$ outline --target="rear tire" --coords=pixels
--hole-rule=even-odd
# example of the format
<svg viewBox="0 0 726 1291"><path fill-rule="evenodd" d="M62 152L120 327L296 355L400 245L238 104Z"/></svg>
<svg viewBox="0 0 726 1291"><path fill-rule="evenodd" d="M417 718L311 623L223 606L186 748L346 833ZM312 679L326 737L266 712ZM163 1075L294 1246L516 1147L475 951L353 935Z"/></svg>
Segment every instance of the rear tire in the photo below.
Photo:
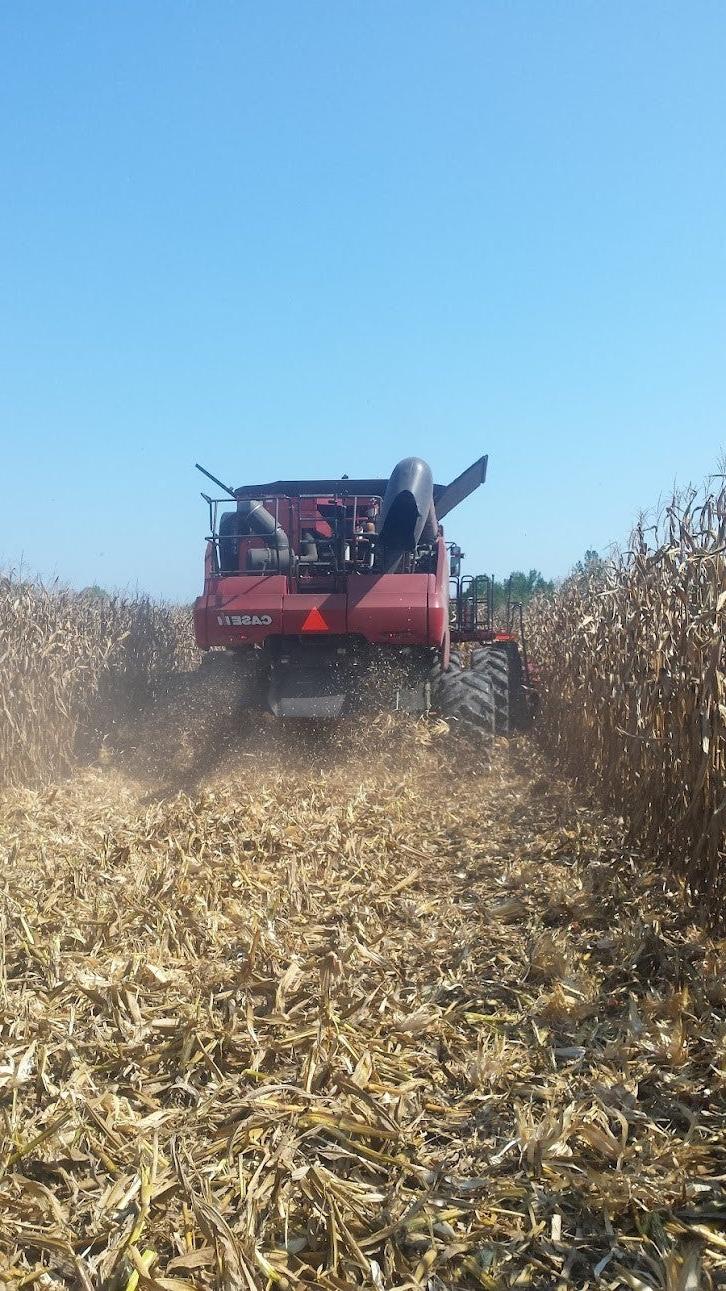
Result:
<svg viewBox="0 0 726 1291"><path fill-rule="evenodd" d="M459 655L452 652L449 670L445 673L440 671L432 685L432 702L436 711L446 719L453 721L460 730L481 735L493 735L495 731L495 701L490 679L463 668Z"/></svg>
<svg viewBox="0 0 726 1291"><path fill-rule="evenodd" d="M508 642L476 648L472 654L471 669L477 676L490 679L495 701L497 734L507 735L516 730L525 728L528 723L528 712L523 684L523 671L521 657L515 642Z"/></svg>
<svg viewBox="0 0 726 1291"><path fill-rule="evenodd" d="M508 735L511 729L510 710L510 690L509 659L504 651L495 647L484 647L473 651L471 661L471 670L472 676L490 685L493 697L495 730L497 735Z"/></svg>

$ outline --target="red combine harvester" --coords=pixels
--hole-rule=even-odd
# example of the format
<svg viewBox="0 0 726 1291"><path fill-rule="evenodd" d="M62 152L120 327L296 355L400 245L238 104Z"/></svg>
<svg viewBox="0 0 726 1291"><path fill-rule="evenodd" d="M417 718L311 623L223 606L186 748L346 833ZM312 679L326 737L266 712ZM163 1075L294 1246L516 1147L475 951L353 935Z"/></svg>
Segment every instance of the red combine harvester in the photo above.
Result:
<svg viewBox="0 0 726 1291"><path fill-rule="evenodd" d="M241 707L265 707L278 717L331 720L347 712L395 707L418 715L433 712L490 733L506 733L527 723L532 696L521 614L519 635L494 630L492 580L489 576L461 577L461 548L445 541L441 521L486 479L487 457L483 456L447 486L435 485L428 464L414 457L401 460L388 479L284 480L232 489L196 464L234 503L202 494L209 506L210 522L203 593L194 604L195 637L209 665L231 671ZM452 645L470 642L466 668Z"/></svg>

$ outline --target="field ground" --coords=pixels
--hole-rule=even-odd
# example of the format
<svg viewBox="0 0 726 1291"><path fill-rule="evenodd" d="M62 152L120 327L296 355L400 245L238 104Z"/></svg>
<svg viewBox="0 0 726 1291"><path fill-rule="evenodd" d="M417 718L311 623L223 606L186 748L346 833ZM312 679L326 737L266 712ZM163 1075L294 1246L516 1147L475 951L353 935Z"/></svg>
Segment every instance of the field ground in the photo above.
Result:
<svg viewBox="0 0 726 1291"><path fill-rule="evenodd" d="M180 733L147 731L135 755L115 756L50 789L7 792L0 821L3 929L0 980L0 1279L12 1286L140 1288L243 1287L610 1287L682 1289L726 1281L724 1178L726 996L722 957L646 861L626 849L619 826L571 793L526 739L496 746L491 764L463 747L452 757L443 735L373 728L348 731L348 744L240 744L231 750L208 740L200 766Z"/></svg>

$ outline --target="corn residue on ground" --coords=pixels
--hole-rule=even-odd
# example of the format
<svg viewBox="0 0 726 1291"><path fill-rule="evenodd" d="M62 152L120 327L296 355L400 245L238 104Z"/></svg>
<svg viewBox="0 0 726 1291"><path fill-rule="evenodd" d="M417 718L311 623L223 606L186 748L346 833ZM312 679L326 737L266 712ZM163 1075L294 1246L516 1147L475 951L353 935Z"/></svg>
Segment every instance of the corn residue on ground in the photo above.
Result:
<svg viewBox="0 0 726 1291"><path fill-rule="evenodd" d="M655 870L624 846L619 827L573 795L525 740L497 746L490 764L438 737L384 731L352 727L335 748L323 743L226 747L204 774L173 764L150 731L145 750L155 781L115 756L50 789L7 791L0 826L2 957L0 977L0 1278L6 1285L184 1291L194 1288L367 1288L629 1287L685 1291L726 1278L726 1240L723 1235L725 1004L722 947L707 938Z"/></svg>

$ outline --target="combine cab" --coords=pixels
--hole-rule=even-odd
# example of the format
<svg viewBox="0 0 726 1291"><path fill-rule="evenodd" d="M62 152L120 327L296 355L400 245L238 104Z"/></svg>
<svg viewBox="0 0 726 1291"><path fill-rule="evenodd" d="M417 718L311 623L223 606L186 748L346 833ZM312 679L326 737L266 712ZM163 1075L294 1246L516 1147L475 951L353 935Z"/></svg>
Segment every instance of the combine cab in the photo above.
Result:
<svg viewBox="0 0 726 1291"><path fill-rule="evenodd" d="M486 479L487 457L482 457L447 487L434 484L429 466L417 457L400 461L388 479L286 480L232 489L198 466L228 496L224 500L203 494L209 506L210 534L206 553L204 591L194 604L195 636L211 667L225 670L243 707L266 708L280 718L335 720L347 712L393 707L417 714L436 712L483 731L507 733L527 722L530 691L526 650L514 634L494 631L490 578L461 578L461 549L445 541L441 520ZM471 643L466 667L455 648L459 643Z"/></svg>

